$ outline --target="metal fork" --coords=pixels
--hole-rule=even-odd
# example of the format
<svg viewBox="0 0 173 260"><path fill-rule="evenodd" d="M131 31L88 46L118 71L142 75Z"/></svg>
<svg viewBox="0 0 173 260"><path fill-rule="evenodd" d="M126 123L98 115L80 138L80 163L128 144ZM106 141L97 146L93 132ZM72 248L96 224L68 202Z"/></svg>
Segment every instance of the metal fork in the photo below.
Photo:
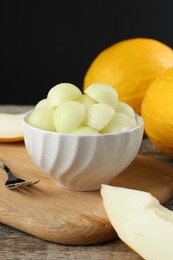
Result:
<svg viewBox="0 0 173 260"><path fill-rule="evenodd" d="M8 166L1 161L0 162L0 167L5 170L8 176L8 178L5 184L5 188L6 187L9 189L14 189L24 186L30 186L35 184L39 182L39 180L31 181L27 181L23 179L16 177L9 168Z"/></svg>

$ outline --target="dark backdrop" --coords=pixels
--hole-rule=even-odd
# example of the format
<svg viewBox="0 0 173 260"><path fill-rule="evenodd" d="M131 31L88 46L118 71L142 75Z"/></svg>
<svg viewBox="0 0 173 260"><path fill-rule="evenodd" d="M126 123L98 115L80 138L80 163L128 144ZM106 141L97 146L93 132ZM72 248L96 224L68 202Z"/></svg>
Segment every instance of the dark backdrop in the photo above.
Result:
<svg viewBox="0 0 173 260"><path fill-rule="evenodd" d="M13 1L3 0L3 27L1 40L4 44L1 48L1 87L0 104L34 104L46 96L49 89L60 82L72 82L82 89L83 79L84 75L92 60L105 48L121 40L136 37L147 37L154 38L161 41L171 47L173 47L173 0L123 0L119 1L115 0L64 0L58 1L46 0L24 1L16 0Z"/></svg>

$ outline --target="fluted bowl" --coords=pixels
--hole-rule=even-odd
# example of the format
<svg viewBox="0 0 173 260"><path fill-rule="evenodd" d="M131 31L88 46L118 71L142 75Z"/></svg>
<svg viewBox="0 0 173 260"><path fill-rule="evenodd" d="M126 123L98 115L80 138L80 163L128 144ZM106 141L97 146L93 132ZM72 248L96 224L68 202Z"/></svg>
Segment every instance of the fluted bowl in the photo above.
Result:
<svg viewBox="0 0 173 260"><path fill-rule="evenodd" d="M125 169L126 169L136 156L140 147L143 135L144 127L143 118L136 114L138 125L134 128L127 131L111 134L98 134L100 135L92 134L85 135L75 134L65 134L43 130L34 127L27 123L28 113L24 119L24 141L26 148L34 163L35 163L47 174L51 176L58 185L66 189L80 191L91 191L100 189L101 184L107 184Z"/></svg>

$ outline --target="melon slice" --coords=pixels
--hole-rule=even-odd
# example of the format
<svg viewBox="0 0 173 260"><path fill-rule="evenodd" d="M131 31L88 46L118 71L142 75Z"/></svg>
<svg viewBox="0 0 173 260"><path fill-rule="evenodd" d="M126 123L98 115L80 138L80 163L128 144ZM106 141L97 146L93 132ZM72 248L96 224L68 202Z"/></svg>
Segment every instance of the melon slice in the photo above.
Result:
<svg viewBox="0 0 173 260"><path fill-rule="evenodd" d="M15 114L5 113L0 113L0 142L13 142L24 141L23 130L22 122L24 117L26 113Z"/></svg>
<svg viewBox="0 0 173 260"><path fill-rule="evenodd" d="M102 185L101 190L101 194L103 198L103 204L108 216L111 223L118 235L121 240L123 241L132 249L145 259L150 260L173 260L173 211L170 210L161 205L158 200L154 197L148 192L106 185Z"/></svg>

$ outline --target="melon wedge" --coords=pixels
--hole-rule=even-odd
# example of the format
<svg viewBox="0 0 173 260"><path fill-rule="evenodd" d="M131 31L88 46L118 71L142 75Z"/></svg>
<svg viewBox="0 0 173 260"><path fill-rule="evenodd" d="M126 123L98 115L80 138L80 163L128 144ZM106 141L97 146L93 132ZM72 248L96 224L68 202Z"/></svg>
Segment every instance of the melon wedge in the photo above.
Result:
<svg viewBox="0 0 173 260"><path fill-rule="evenodd" d="M118 187L115 187L107 185L102 185L101 190L101 194L103 198L103 204L106 211L109 219L111 223L118 235L121 240L123 241L132 249L145 259L150 260L173 260L173 211L170 210L161 205L157 199L147 192Z"/></svg>
<svg viewBox="0 0 173 260"><path fill-rule="evenodd" d="M24 139L23 134L23 130L22 121L26 113L15 114L5 113L0 113L0 142L14 142L23 141Z"/></svg>

